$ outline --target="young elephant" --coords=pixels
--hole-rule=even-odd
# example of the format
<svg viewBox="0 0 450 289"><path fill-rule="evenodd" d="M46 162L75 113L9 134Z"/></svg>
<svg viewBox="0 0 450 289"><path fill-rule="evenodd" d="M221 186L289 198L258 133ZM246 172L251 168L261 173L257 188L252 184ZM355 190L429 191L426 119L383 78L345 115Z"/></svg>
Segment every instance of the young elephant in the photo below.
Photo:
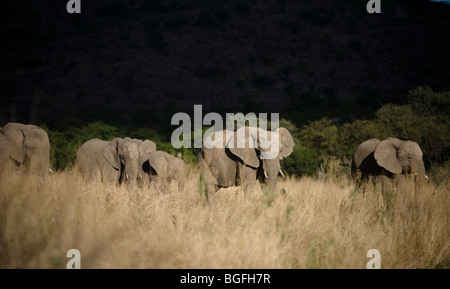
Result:
<svg viewBox="0 0 450 289"><path fill-rule="evenodd" d="M141 155L138 162L139 172L139 177L142 182L148 181L158 183L170 183L174 179L178 185L178 189L180 192L184 190L185 180L185 166L184 162L181 158L173 156L163 151L156 151Z"/></svg>

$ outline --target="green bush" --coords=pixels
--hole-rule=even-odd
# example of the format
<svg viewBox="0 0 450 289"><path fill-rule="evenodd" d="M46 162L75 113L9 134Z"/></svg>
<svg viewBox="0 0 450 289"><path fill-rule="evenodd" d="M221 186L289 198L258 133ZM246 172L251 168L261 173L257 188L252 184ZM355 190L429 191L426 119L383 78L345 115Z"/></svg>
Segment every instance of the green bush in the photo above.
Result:
<svg viewBox="0 0 450 289"><path fill-rule="evenodd" d="M325 164L330 158L338 160L346 164L351 157L354 151L359 144L371 138L383 139L391 136L406 140L416 141L421 147L424 154L424 160L427 167L435 167L446 162L450 161L450 92L436 92L428 87L419 87L409 92L407 103L402 105L396 104L387 104L378 109L373 119L357 120L340 125L327 118L311 121L300 129L290 120L280 119L280 127L285 127L292 135L296 144L292 154L282 162L283 169L287 174L296 176L309 175L314 175L321 163ZM127 137L142 139L149 139L155 142L158 150L165 151L174 155L181 153L186 163L195 163L198 149L192 148L186 148L174 149L169 139L170 135L164 134L167 130L162 120L156 117L154 113L145 113L145 117L153 115L158 126L149 128L136 125L138 118L134 119L124 128L119 128L99 121L88 123L84 123L77 120L62 121L53 127L42 126L48 132L51 144L51 159L53 168L60 170L71 166L77 150L86 141L93 138L98 138L109 141L115 137ZM204 126L203 133L210 128ZM269 120L267 127L271 127Z"/></svg>
<svg viewBox="0 0 450 289"><path fill-rule="evenodd" d="M319 166L319 158L315 152L299 145L295 145L292 154L288 157L282 161L282 167L283 171L289 175L300 177L304 175L310 176L314 176Z"/></svg>
<svg viewBox="0 0 450 289"><path fill-rule="evenodd" d="M310 149L323 158L330 155L335 155L339 150L339 142L338 127L332 123L332 121L326 118L316 121L309 121L309 124L304 126L301 132L301 138L302 144L306 147Z"/></svg>

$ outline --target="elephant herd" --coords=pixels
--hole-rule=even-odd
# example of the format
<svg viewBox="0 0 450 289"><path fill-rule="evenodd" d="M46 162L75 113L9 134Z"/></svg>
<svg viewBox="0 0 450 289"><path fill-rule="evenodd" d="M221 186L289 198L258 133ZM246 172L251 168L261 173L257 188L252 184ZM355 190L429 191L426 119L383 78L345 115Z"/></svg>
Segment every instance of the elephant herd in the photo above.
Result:
<svg viewBox="0 0 450 289"><path fill-rule="evenodd" d="M127 138L116 138L110 141L104 141L96 138L87 141L79 148L76 155L74 167L78 170L86 181L100 181L106 183L114 183L131 185L151 183L162 184L173 180L177 182L179 190L184 190L185 174L185 165L182 159L156 149L156 144L152 141ZM51 172L50 161L50 144L47 132L38 126L16 123L9 123L0 128L0 174L5 174L11 172L16 172L20 174L31 174L44 176Z"/></svg>
<svg viewBox="0 0 450 289"><path fill-rule="evenodd" d="M155 142L148 140L143 140L127 138L116 138L110 141L105 141L95 138L84 143L77 151L75 165L84 178L91 181L95 180L107 183L116 183L120 184L125 183L131 186L151 182L159 184L167 183L173 180L177 182L179 191L184 190L185 174L185 165L182 159L171 155L166 152L161 151L157 151Z"/></svg>
<svg viewBox="0 0 450 289"><path fill-rule="evenodd" d="M281 127L274 131L266 131L260 128L245 127L235 132L225 131L217 131L206 138L202 147L197 156L197 163L209 200L220 188L250 184L258 180L266 185L267 189L271 191L275 190L279 174L284 176L279 162L293 153L294 140L288 130ZM107 183L125 184L130 186L154 183L161 184L176 181L180 192L184 190L186 176L184 160L162 151L158 151L153 141L127 138L116 138L110 141L95 139L87 140L76 152L75 167L87 181L96 180ZM420 148L416 142L402 140L391 137L381 141L373 138L362 143L357 147L353 155L351 173L354 180L378 179L384 192L394 189L400 191L405 190L405 184L409 175L414 176L417 191L427 178ZM21 174L30 173L43 176L51 172L50 163L50 143L47 133L39 126L16 123L9 123L0 128L0 173L15 171ZM237 134L241 132L247 136L245 145L239 147ZM276 154L269 156L272 144L271 140L278 140Z"/></svg>

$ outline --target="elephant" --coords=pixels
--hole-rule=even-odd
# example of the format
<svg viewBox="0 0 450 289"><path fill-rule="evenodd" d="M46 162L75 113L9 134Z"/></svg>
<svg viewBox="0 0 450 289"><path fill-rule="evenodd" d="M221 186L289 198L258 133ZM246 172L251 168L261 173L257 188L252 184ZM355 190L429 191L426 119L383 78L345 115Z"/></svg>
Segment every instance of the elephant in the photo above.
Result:
<svg viewBox="0 0 450 289"><path fill-rule="evenodd" d="M392 137L381 141L375 138L370 139L360 144L357 148L353 155L351 167L351 173L354 180L366 180L371 176L380 181L382 188L383 198L386 198L386 192L394 189L403 195L407 194L406 182L409 175L414 175L415 183L415 193L419 192L427 178L423 161L423 154L419 145L415 142L409 140L405 141Z"/></svg>
<svg viewBox="0 0 450 289"><path fill-rule="evenodd" d="M278 128L275 132L267 131L261 128L249 127L243 127L234 132L225 130L221 131L216 131L206 138L201 149L197 155L197 163L201 174L201 178L205 183L207 199L213 203L214 195L219 189L234 186L245 185L259 180L267 184L267 188L271 191L275 190L278 174L280 173L284 176L281 170L280 160L289 156L292 152L295 144L291 135L288 130L282 127ZM239 135L244 136L245 132L244 143Z"/></svg>
<svg viewBox="0 0 450 289"><path fill-rule="evenodd" d="M135 185L137 181L138 170L139 144L131 139L116 138L111 141L105 141L95 138L84 143L77 151L75 165L84 178L89 181L95 180L107 183L117 183L121 184L125 181L128 185Z"/></svg>
<svg viewBox="0 0 450 289"><path fill-rule="evenodd" d="M5 173L9 171L15 171L24 174L31 174L41 176L46 176L51 171L50 160L50 144L47 132L38 126L29 124L15 123L11 122L0 128L0 162L1 170Z"/></svg>
<svg viewBox="0 0 450 289"><path fill-rule="evenodd" d="M144 140L136 139L132 139L127 137L123 139L129 141L131 141L137 143L138 145L139 156L151 152L155 152L157 149L156 144L152 141L147 139L143 141Z"/></svg>
<svg viewBox="0 0 450 289"><path fill-rule="evenodd" d="M139 157L139 172L140 178L142 182L148 181L160 184L165 183L169 183L173 180L177 181L178 189L180 192L184 191L185 181L185 165L183 160L179 157L175 157L166 152L162 151L157 151L153 152L147 153Z"/></svg>

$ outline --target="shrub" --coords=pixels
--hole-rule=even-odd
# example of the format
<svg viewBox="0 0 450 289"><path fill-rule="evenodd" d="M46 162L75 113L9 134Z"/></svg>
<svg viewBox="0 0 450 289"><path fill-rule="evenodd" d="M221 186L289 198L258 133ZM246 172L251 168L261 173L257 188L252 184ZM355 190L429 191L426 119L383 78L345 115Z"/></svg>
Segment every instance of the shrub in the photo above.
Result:
<svg viewBox="0 0 450 289"><path fill-rule="evenodd" d="M326 118L316 121L309 121L309 124L304 126L301 132L301 138L302 142L305 146L313 151L318 155L322 157L325 157L329 155L335 155L338 150L339 144L338 127L332 123L332 121Z"/></svg>
<svg viewBox="0 0 450 289"><path fill-rule="evenodd" d="M303 147L299 145L295 145L292 154L287 158L282 161L282 167L284 172L290 175L300 177L304 175L314 176L319 166L319 158L315 152L307 148Z"/></svg>

